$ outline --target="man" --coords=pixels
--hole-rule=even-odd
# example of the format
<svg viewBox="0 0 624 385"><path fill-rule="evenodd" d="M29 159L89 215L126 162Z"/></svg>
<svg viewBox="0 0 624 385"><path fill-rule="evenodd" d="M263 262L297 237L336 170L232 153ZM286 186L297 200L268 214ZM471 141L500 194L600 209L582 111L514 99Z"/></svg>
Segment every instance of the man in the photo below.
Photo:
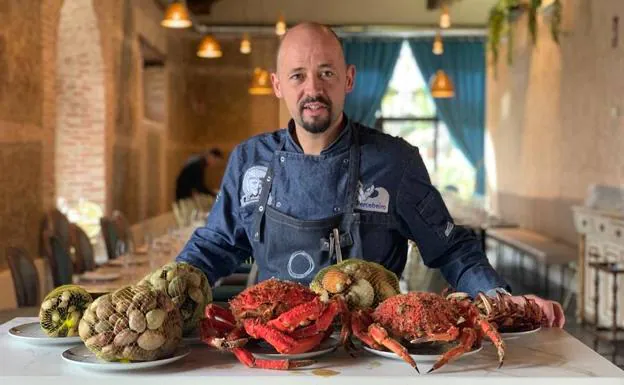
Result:
<svg viewBox="0 0 624 385"><path fill-rule="evenodd" d="M253 255L257 264L260 281L273 277L308 283L321 268L335 262L331 239L339 239L341 255L379 262L400 276L406 262L407 238L417 242L426 266L440 269L448 282L456 289L470 293L508 291L509 287L490 265L477 240L470 231L455 225L438 192L431 184L427 171L417 149L406 142L350 121L343 111L345 95L354 88L355 67L346 64L339 40L329 27L305 22L290 29L283 38L278 52L276 73L271 75L275 95L283 99L292 117L287 129L257 136L240 144L231 155L220 193L206 225L195 232L176 260L194 264L206 273L212 285L220 277L229 275L248 256ZM550 325L562 326L563 322L561 307L553 302L536 298L548 316Z"/></svg>
<svg viewBox="0 0 624 385"><path fill-rule="evenodd" d="M223 154L218 148L214 148L204 153L190 158L186 163L177 178L176 183L176 201L193 197L194 194L207 194L214 197L216 194L206 187L205 182L206 169L215 167L219 162L223 160Z"/></svg>

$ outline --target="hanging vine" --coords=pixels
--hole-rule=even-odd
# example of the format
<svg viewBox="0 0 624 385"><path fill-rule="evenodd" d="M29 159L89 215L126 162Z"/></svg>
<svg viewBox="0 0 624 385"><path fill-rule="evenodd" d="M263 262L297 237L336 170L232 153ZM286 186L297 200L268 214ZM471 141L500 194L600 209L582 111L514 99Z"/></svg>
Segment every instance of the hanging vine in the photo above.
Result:
<svg viewBox="0 0 624 385"><path fill-rule="evenodd" d="M506 35L508 44L507 57L508 64L511 65L513 61L513 44L514 40L513 31L513 23L522 12L526 11L528 14L528 30L534 46L537 40L538 30L537 16L539 9L542 5L542 0L500 0L491 8L488 21L488 46L491 53L493 65L496 67L499 59L499 49L502 36ZM552 5L552 13L550 23L550 29L553 40L558 44L559 40L561 20L562 8L561 0L555 0Z"/></svg>

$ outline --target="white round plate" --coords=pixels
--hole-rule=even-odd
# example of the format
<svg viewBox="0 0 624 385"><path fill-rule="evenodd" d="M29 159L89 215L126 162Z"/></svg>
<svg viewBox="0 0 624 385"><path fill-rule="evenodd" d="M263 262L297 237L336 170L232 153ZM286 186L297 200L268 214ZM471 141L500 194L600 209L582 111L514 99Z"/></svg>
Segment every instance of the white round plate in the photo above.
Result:
<svg viewBox="0 0 624 385"><path fill-rule="evenodd" d="M541 330L541 326L537 328L532 330L527 331L515 332L510 332L500 333L500 334L503 339L515 338L532 334L536 333Z"/></svg>
<svg viewBox="0 0 624 385"><path fill-rule="evenodd" d="M8 334L14 338L28 343L40 345L73 345L81 342L80 336L66 337L48 337L41 328L39 322L33 322L20 325L9 329Z"/></svg>
<svg viewBox="0 0 624 385"><path fill-rule="evenodd" d="M69 363L91 369L106 371L123 371L144 369L162 366L179 360L190 354L190 348L186 346L180 346L171 357L153 361L115 362L110 362L97 358L94 353L87 349L85 345L81 345L65 350L62 354L62 358Z"/></svg>
<svg viewBox="0 0 624 385"><path fill-rule="evenodd" d="M91 272L86 272L79 276L81 281L92 281L105 282L117 280L121 277L121 274L113 272L107 273L100 272L100 273L93 271L89 271Z"/></svg>
<svg viewBox="0 0 624 385"><path fill-rule="evenodd" d="M409 350L411 358L416 362L435 362L441 357L441 353L429 354L414 353L417 349L413 348ZM362 347L366 350L372 353L383 357L390 358L398 360L402 360L402 358L393 352L389 351L383 351L375 349L369 347L362 343ZM459 359L472 355L477 353L483 349L483 346L480 347L473 350L465 353L457 359ZM431 348L425 348L430 351L431 351ZM423 353L424 352L428 351L423 349ZM450 346L447 350L451 348Z"/></svg>
<svg viewBox="0 0 624 385"><path fill-rule="evenodd" d="M265 359L293 359L291 360L308 359L319 356L334 351L339 345L339 340L333 337L330 337L320 344L315 350L296 354L280 354L272 347L263 341L249 343L249 344L244 347L251 352L256 358Z"/></svg>

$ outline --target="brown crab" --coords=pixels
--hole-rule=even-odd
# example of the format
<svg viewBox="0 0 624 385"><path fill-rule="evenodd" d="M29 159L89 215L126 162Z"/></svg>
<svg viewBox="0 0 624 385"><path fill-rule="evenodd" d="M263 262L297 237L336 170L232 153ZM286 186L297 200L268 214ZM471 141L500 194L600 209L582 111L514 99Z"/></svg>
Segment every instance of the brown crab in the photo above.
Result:
<svg viewBox="0 0 624 385"><path fill-rule="evenodd" d="M435 341L453 342L458 340L458 345L445 352L433 366L429 372L439 368L448 362L471 350L475 346L479 346L484 335L488 337L498 349L499 367L503 364L505 344L494 326L481 317L477 308L469 300L447 299L435 293L411 292L394 296L382 302L374 311L358 310L351 316L352 333L371 348L380 350L389 349L398 355L417 370L417 366L404 345Z"/></svg>

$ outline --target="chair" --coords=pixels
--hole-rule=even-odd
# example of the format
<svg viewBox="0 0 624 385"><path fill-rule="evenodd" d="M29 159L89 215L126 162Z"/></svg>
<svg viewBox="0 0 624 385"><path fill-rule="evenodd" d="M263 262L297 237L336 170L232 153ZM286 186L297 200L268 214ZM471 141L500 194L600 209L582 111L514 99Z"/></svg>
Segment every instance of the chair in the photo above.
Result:
<svg viewBox="0 0 624 385"><path fill-rule="evenodd" d="M57 287L63 285L72 283L73 273L73 262L68 249L64 247L61 241L55 235L51 235L48 240L50 244L51 256L48 260L51 268L52 275L54 286Z"/></svg>
<svg viewBox="0 0 624 385"><path fill-rule="evenodd" d="M108 259L111 260L117 258L117 244L120 239L119 238L116 227L111 219L103 216L100 220L101 229L107 253Z"/></svg>
<svg viewBox="0 0 624 385"><path fill-rule="evenodd" d="M121 211L115 210L112 214L111 218L114 225L116 229L119 239L123 241L127 245L134 242L130 224L126 217Z"/></svg>
<svg viewBox="0 0 624 385"><path fill-rule="evenodd" d="M56 208L48 211L44 216L41 223L40 230L39 251L41 256L48 257L50 256L51 251L48 247L49 243L48 238L49 235L55 235L60 243L68 250L70 246L70 223L66 216Z"/></svg>
<svg viewBox="0 0 624 385"><path fill-rule="evenodd" d="M71 234L71 245L75 251L74 266L74 273L81 274L87 271L94 270L96 267L93 247L89 238L85 232L77 224L71 224L70 228Z"/></svg>
<svg viewBox="0 0 624 385"><path fill-rule="evenodd" d="M18 307L30 307L37 306L39 302L40 285L39 278L36 268L33 261L23 248L9 247L5 250L11 274L13 279Z"/></svg>

